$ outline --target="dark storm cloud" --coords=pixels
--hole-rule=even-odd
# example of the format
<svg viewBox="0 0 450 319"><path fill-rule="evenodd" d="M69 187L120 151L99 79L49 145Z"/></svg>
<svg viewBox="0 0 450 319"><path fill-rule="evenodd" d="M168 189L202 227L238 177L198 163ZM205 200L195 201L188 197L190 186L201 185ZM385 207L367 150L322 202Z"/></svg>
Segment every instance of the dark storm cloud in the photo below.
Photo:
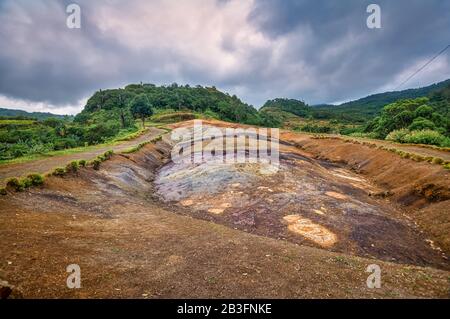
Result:
<svg viewBox="0 0 450 319"><path fill-rule="evenodd" d="M250 16L251 21L259 26L266 34L275 39L307 31L312 33L305 46L291 52L291 58L299 57L313 70L323 87L311 93L314 100L320 100L320 96L329 101L346 99L370 93L375 88L381 87L388 89L397 75L421 59L429 59L437 52L450 43L450 2L441 0L429 1L416 0L410 1L360 1L356 0L338 1L306 1L296 0L280 1L260 0ZM365 13L367 6L372 3L380 4L382 15L382 29L376 30L367 28L366 21L369 14ZM450 76L448 68L439 75ZM325 54L333 49L337 51L330 55ZM418 78L415 84L424 84ZM344 48L340 49L341 44Z"/></svg>
<svg viewBox="0 0 450 319"><path fill-rule="evenodd" d="M165 0L144 1L134 0L78 1L82 9L82 28L78 30L68 29L65 24L66 17L65 8L70 1L22 1L2 0L0 4L0 95L35 102L44 102L54 107L78 103L99 88L117 87L132 82L170 83L175 81L183 83L213 85L238 95L258 107L268 98L283 97L301 98L310 103L341 101L365 95L383 89L391 89L424 62L450 42L450 1L376 1L382 8L382 29L372 31L366 27L366 6L374 1L293 1L192 0L184 2ZM406 86L423 85L449 77L448 53Z"/></svg>

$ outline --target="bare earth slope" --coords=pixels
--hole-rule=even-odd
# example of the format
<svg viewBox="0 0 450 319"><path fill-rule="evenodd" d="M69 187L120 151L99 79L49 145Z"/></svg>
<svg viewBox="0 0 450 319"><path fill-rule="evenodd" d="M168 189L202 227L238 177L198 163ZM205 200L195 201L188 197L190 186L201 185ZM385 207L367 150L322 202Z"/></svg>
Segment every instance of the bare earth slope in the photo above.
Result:
<svg viewBox="0 0 450 319"><path fill-rule="evenodd" d="M241 186L257 177L250 168L238 168L240 173L220 170L229 181L214 193L202 192L202 201L211 207L199 207L200 200L189 202L190 197L201 195L180 189L182 198L167 200L161 190L163 185L172 189L173 184L159 184L160 176L168 176L177 183L183 174L170 177L172 164L168 159L171 146L164 141L148 145L135 154L114 156L97 171L88 168L62 178L54 177L47 179L44 186L0 197L0 280L6 280L17 288L24 297L51 298L66 297L70 298L131 297L141 298L188 297L268 297L283 298L342 297L346 298L449 297L449 281L448 261L425 240L449 237L444 228L434 228L435 236L424 227L414 225L422 210L441 206L441 214L448 217L448 202L439 198L433 202L419 192L413 200L405 202L401 194L409 194L406 188L389 198L373 197L368 194L384 191L383 186L372 181L370 166L361 166L361 173L350 171L347 167L314 158L324 149L318 141L296 136L285 136L286 140L295 140L302 149L286 145L282 157L283 168L278 173L256 185L262 189ZM82 288L73 290L66 287L66 266L77 263L81 268ZM366 267L372 264L380 265L382 272L382 288L368 289ZM326 228L325 237L333 233L337 242L325 245L304 231L317 226ZM365 220L370 220L371 225L387 225L388 229L366 228ZM241 198L239 203L250 210L240 210L233 205L233 198ZM438 175L433 175L435 184L444 187ZM243 174L250 176L248 180L232 181ZM397 192L392 180L383 185ZM302 206L296 206L297 195L302 195ZM299 179L306 188L295 191ZM337 149L328 153L332 156L342 156ZM310 222L305 229L300 229L306 218ZM223 176L212 170L210 178ZM276 206L286 200L292 201L290 205ZM365 244L368 236L376 245ZM240 196L225 197L232 191ZM387 238L375 237L384 231ZM424 218L424 226L434 224ZM262 204L260 197L272 203ZM429 167L419 167L417 174ZM223 211L208 211L212 207ZM201 178L193 175L191 181ZM360 189L364 184L368 192Z"/></svg>

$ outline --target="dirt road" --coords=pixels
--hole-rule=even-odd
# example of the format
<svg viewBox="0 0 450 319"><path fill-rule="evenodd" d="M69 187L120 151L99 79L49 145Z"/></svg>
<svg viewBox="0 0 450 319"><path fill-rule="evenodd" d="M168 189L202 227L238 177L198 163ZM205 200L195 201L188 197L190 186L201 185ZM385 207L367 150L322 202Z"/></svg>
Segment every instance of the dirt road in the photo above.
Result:
<svg viewBox="0 0 450 319"><path fill-rule="evenodd" d="M115 152L119 152L136 146L141 143L152 139L165 131L155 128L150 128L148 132L131 141L125 141L115 145L101 146L101 145L96 148L74 154L70 154L55 156L23 163L6 164L0 165L0 186L3 186L8 178L15 177L19 177L31 173L38 173L43 174L57 167L64 166L71 161L78 160L91 160L107 151L112 150Z"/></svg>

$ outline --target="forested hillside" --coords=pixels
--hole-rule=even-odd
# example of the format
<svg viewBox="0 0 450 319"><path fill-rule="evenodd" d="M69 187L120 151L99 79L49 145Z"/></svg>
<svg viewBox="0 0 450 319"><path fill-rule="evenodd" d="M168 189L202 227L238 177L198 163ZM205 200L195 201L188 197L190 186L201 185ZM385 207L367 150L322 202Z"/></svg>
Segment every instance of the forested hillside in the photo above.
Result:
<svg viewBox="0 0 450 319"><path fill-rule="evenodd" d="M446 147L450 147L450 84L448 86L432 93L427 97L422 97L414 99L407 99L399 100L384 107L380 115L368 123L365 128L365 133L371 133L373 137L377 138L390 140L403 143L430 144Z"/></svg>
<svg viewBox="0 0 450 319"><path fill-rule="evenodd" d="M368 96L364 98L338 105L319 105L314 107L314 117L318 119L333 119L356 123L365 123L367 120L379 115L383 107L398 100L405 99L414 99L420 97L428 96L434 92L446 87L450 86L450 79L423 88L403 90L404 91L387 92Z"/></svg>
<svg viewBox="0 0 450 319"><path fill-rule="evenodd" d="M251 106L242 102L238 97L229 95L218 90L214 87L190 86L181 86L174 84L167 86L156 86L152 84L131 84L122 89L101 90L97 92L89 99L85 108L74 120L81 123L90 121L93 114L101 115L101 113L107 111L111 120L115 119L119 120L122 125L126 125L127 119L132 118L132 114L130 106L131 101L139 95L143 95L147 100L148 104L154 111L166 109L170 109L176 111L186 110L203 113L228 121L250 124L260 124L261 120L257 110Z"/></svg>

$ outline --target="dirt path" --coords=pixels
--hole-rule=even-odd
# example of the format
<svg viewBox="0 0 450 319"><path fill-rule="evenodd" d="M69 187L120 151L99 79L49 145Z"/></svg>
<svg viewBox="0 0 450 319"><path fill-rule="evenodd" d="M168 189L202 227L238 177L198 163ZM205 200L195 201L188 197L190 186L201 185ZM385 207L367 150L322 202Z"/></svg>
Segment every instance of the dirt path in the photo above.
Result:
<svg viewBox="0 0 450 319"><path fill-rule="evenodd" d="M150 140L165 131L155 128L150 128L148 132L131 141L127 141L114 145L102 146L82 152L50 157L23 163L5 164L0 166L0 186L4 185L7 179L13 177L19 177L31 173L38 173L43 174L50 171L55 168L60 166L64 166L69 162L75 160L91 160L107 151L112 150L115 152L120 152L138 145L143 142Z"/></svg>

